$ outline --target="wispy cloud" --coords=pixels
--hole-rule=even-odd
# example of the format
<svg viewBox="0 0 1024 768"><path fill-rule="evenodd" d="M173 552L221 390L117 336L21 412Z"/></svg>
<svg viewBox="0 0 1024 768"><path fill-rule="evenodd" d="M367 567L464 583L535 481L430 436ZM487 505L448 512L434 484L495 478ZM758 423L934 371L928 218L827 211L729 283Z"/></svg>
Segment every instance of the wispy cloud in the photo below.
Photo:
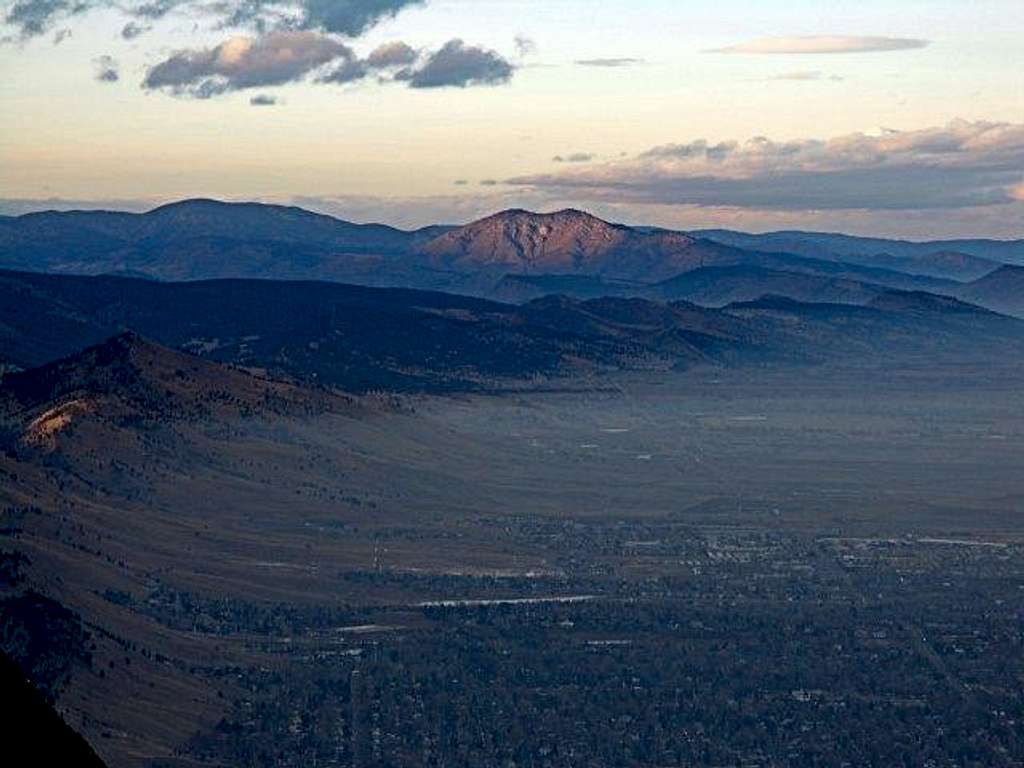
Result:
<svg viewBox="0 0 1024 768"><path fill-rule="evenodd" d="M840 82L844 80L843 77L835 75L826 75L822 72L818 70L802 70L782 73L764 78L768 81L782 81L805 82L821 81Z"/></svg>
<svg viewBox="0 0 1024 768"><path fill-rule="evenodd" d="M722 206L768 210L899 210L952 209L1010 203L1019 194L1024 157L1024 124L956 121L943 127L911 131L882 131L879 135L853 134L830 139L807 139L780 143L760 136L743 143L700 141L659 146L627 161L510 179L509 184L562 197L571 196L585 200L618 200L640 204Z"/></svg>
<svg viewBox="0 0 1024 768"><path fill-rule="evenodd" d="M575 64L579 66L609 68L616 68L627 67L644 63L645 60L641 58L595 58L576 60Z"/></svg>
<svg viewBox="0 0 1024 768"><path fill-rule="evenodd" d="M924 48L931 42L923 39L874 36L833 36L796 36L768 37L707 51L711 53L731 54L790 55L839 54L902 51Z"/></svg>
<svg viewBox="0 0 1024 768"><path fill-rule="evenodd" d="M591 153L581 152L576 152L565 155L557 155L551 159L552 161L558 163L589 163L595 159L595 155Z"/></svg>
<svg viewBox="0 0 1024 768"><path fill-rule="evenodd" d="M534 40L528 37L521 35L517 35L514 40L516 55L521 59L536 53L537 46Z"/></svg>

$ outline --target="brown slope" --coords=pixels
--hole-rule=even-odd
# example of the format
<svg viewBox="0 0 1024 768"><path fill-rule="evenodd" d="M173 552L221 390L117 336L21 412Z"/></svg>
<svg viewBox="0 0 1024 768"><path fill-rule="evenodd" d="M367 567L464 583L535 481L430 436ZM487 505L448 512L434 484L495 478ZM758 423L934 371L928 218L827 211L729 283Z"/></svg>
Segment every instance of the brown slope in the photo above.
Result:
<svg viewBox="0 0 1024 768"><path fill-rule="evenodd" d="M619 279L654 281L667 278L699 266L717 255L722 248L706 241L697 240L683 233L666 231L646 232L607 222L581 211L567 210L546 214L539 214L521 210L508 210L443 234L421 247L421 253L433 267L466 271L489 270L517 273L591 274Z"/></svg>
<svg viewBox="0 0 1024 768"><path fill-rule="evenodd" d="M0 420L8 440L27 446L53 450L62 435L83 428L98 438L112 427L230 418L263 414L314 413L329 409L355 408L353 399L257 377L251 373L163 347L128 331L71 356L37 368L5 375L0 386Z"/></svg>
<svg viewBox="0 0 1024 768"><path fill-rule="evenodd" d="M233 502L236 517L279 508L282 522L296 512L296 490L314 476L309 449L290 435L326 418L339 433L366 418L394 412L363 401L275 381L174 351L128 333L51 364L6 376L0 389L0 512L7 536L0 554L0 651L13 616L30 650L25 668L59 669L52 689L58 710L111 767L170 764L199 727L212 729L223 714L233 681L194 672L216 658L229 667L238 657L209 639L163 625L125 606L130 594L151 591L184 570L201 578L215 565L238 585L244 580L234 571L242 551L217 549L218 535L233 518L223 508ZM54 620L67 612L64 624L84 631L83 653L75 654L53 632ZM253 532L245 541L249 563L283 556ZM318 476L341 487L347 466L332 466ZM263 588L270 592L285 580L269 573ZM333 489L329 506L335 509L342 491ZM338 451L338 463L351 460L347 452ZM310 494L323 494L322 486L310 486ZM301 508L306 514L313 503L307 499Z"/></svg>

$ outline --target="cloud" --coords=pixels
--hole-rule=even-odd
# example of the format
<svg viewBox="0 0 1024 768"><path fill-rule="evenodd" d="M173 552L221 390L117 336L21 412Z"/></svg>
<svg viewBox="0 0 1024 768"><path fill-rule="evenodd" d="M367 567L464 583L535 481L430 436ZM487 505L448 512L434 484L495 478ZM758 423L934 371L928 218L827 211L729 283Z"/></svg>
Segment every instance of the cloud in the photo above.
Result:
<svg viewBox="0 0 1024 768"><path fill-rule="evenodd" d="M671 144L659 146L646 151L639 156L643 158L673 158L681 160L695 158L703 158L710 161L720 162L738 150L740 145L733 141L725 141L712 144L702 139L683 144Z"/></svg>
<svg viewBox="0 0 1024 768"><path fill-rule="evenodd" d="M6 24L16 28L23 38L38 36L48 31L58 19L63 19L83 12L89 8L88 3L69 0L16 0L10 7L4 18Z"/></svg>
<svg viewBox="0 0 1024 768"><path fill-rule="evenodd" d="M301 4L302 16L301 24L305 28L317 28L353 37L358 36L381 21L395 16L406 7L424 4L425 0L303 0Z"/></svg>
<svg viewBox="0 0 1024 768"><path fill-rule="evenodd" d="M403 41L392 41L379 46L367 56L366 62L369 67L377 69L384 69L395 67L409 66L417 60L418 56L417 51Z"/></svg>
<svg viewBox="0 0 1024 768"><path fill-rule="evenodd" d="M803 82L827 80L833 82L840 82L844 80L843 77L835 75L826 76L821 71L815 70L804 70L781 73L764 79L768 81L792 81Z"/></svg>
<svg viewBox="0 0 1024 768"><path fill-rule="evenodd" d="M100 82L107 83L113 83L118 82L120 78L118 62L112 57L108 55L104 55L97 58L93 62L96 67L95 79Z"/></svg>
<svg viewBox="0 0 1024 768"><path fill-rule="evenodd" d="M209 19L214 28L249 27L260 33L283 29L319 31L357 37L378 24L395 16L406 8L425 4L426 0L14 0L4 18L6 24L16 29L23 39L39 36L57 24L95 9L117 9L131 17L147 21L158 20L179 9L187 9L192 17Z"/></svg>
<svg viewBox="0 0 1024 768"><path fill-rule="evenodd" d="M180 51L149 69L142 86L150 90L162 89L178 95L206 98L230 91L284 84L299 80L312 71L340 58L350 60L354 56L351 49L333 38L310 31L280 31L258 38L240 36L231 38L214 48Z"/></svg>
<svg viewBox="0 0 1024 768"><path fill-rule="evenodd" d="M913 131L883 130L879 135L853 134L830 139L808 139L778 142L759 136L744 143L699 141L655 147L632 159L593 167L510 179L508 184L563 197L651 205L688 205L729 207L775 211L872 210L946 210L1008 204L1020 196L1021 170L1024 166L1024 124L954 121L947 126Z"/></svg>
<svg viewBox="0 0 1024 768"><path fill-rule="evenodd" d="M344 84L362 80L372 74L377 74L381 81L388 81L387 74L394 74L394 70L401 68L407 71L409 66L416 62L419 56L417 51L403 41L394 41L377 46L365 59L360 59L350 53L344 57L342 63L318 79L321 83Z"/></svg>
<svg viewBox="0 0 1024 768"><path fill-rule="evenodd" d="M318 78L317 82L335 84L339 85L358 81L364 79L371 71L365 62L349 53L343 56L343 61L338 65Z"/></svg>
<svg viewBox="0 0 1024 768"><path fill-rule="evenodd" d="M399 81L413 88L462 87L497 84L508 80L516 68L494 52L453 40L436 52L421 55L405 42L395 41L379 46L364 59L336 37L313 31L292 30L272 32L260 37L235 36L212 48L178 51L149 69L143 83L144 89L165 91L175 95L205 99L243 89L280 85L301 80L311 73L318 72L314 82L337 85L357 82L375 74L380 82Z"/></svg>
<svg viewBox="0 0 1024 768"><path fill-rule="evenodd" d="M920 39L871 36L790 36L763 38L727 47L706 51L710 53L737 54L841 54L898 51L925 48L931 41Z"/></svg>
<svg viewBox="0 0 1024 768"><path fill-rule="evenodd" d="M595 159L595 155L590 153L581 152L577 152L566 155L557 155L551 159L552 161L558 163L588 163Z"/></svg>
<svg viewBox="0 0 1024 768"><path fill-rule="evenodd" d="M495 51L465 44L461 39L453 39L427 58L422 65L399 72L395 79L407 81L412 88L466 87L473 85L496 85L508 82L517 68Z"/></svg>
<svg viewBox="0 0 1024 768"><path fill-rule="evenodd" d="M514 43L516 51L516 55L521 59L534 54L537 50L537 46L534 40L528 37L521 35L517 35L514 39Z"/></svg>
<svg viewBox="0 0 1024 768"><path fill-rule="evenodd" d="M127 10L131 15L150 20L158 20L169 14L173 10L179 7L189 5L189 0L150 0L145 2L137 3L127 6ZM227 7L222 5L221 8Z"/></svg>
<svg viewBox="0 0 1024 768"><path fill-rule="evenodd" d="M415 89L502 84L510 80L517 67L497 52L454 39L432 53L422 54L402 40L382 44L362 60L339 37L356 37L407 8L426 4L427 0L6 0L5 24L16 29L22 39L38 36L57 25L94 9L116 10L129 17L118 32L123 39L132 40L150 30L152 24L175 12L185 12L197 28L227 29L248 28L253 33L233 36L217 47L179 50L150 68L142 85L147 90L163 90L175 95L208 98L236 90L277 85L300 80L315 70L336 62L336 67L322 74L316 82L339 84L353 83L376 73L381 81L401 81ZM521 56L532 49L532 41L521 37L515 39ZM58 32L55 43L71 32Z"/></svg>
<svg viewBox="0 0 1024 768"><path fill-rule="evenodd" d="M590 59L576 60L575 64L579 66L609 68L618 68L636 65L644 63L644 59L638 58L592 58Z"/></svg>
<svg viewBox="0 0 1024 768"><path fill-rule="evenodd" d="M277 97L266 94L259 94L250 98L249 102L251 106L263 107L264 106L275 106L278 102Z"/></svg>
<svg viewBox="0 0 1024 768"><path fill-rule="evenodd" d="M126 40L132 40L149 31L150 27L142 25L133 21L125 24L120 33L121 37Z"/></svg>

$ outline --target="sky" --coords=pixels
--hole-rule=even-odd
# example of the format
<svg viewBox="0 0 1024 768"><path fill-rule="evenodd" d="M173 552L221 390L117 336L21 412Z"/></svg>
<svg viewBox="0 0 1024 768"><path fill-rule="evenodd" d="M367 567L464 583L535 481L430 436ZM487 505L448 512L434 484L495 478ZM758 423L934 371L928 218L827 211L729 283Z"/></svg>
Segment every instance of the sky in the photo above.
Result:
<svg viewBox="0 0 1024 768"><path fill-rule="evenodd" d="M1024 238L1024 3L1019 0L720 0L716 3L657 0L0 0L0 213L58 207L145 209L179 198L199 197L291 203L358 221L378 221L405 227L462 222L511 206L544 211L573 206L617 221L681 228L726 227L756 231L796 228L925 239L956 237Z"/></svg>

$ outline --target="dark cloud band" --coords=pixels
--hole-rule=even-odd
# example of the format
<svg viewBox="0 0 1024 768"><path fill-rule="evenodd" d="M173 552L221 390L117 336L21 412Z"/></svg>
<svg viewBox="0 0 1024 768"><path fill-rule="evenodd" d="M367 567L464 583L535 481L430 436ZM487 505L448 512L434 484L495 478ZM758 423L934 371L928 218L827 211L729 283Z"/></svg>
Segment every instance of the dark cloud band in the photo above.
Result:
<svg viewBox="0 0 1024 768"><path fill-rule="evenodd" d="M315 31L278 31L256 38L240 36L231 38L216 47L178 51L151 68L143 81L144 89L165 91L174 95L205 99L233 91L274 86L299 81L312 75L317 83L341 85L361 81L373 76L379 81L398 81L414 88L464 87L507 83L516 67L496 52L467 44L457 39L450 41L437 51L421 53L402 42L392 42L378 47L364 59L335 37Z"/></svg>
<svg viewBox="0 0 1024 768"><path fill-rule="evenodd" d="M577 199L663 205L698 205L780 211L855 210L921 210L956 209L1013 203L1024 197L1020 171L1024 164L1024 125L998 123L956 121L944 127L914 131L886 131L876 136L858 134L827 140L812 139L778 143L760 136L745 143L699 141L655 147L628 161L508 180L511 185Z"/></svg>
<svg viewBox="0 0 1024 768"><path fill-rule="evenodd" d="M465 87L473 85L493 85L509 82L515 70L515 66L494 51L466 44L461 40L453 39L427 58L421 66L402 71L396 78L408 81L410 87L417 88Z"/></svg>
<svg viewBox="0 0 1024 768"><path fill-rule="evenodd" d="M3 4L7 11L3 17L7 25L14 28L23 39L38 36L75 17L97 8L117 8L133 18L144 22L158 20L175 11L188 11L194 18L208 18L213 26L228 27L246 26L261 32L277 29L317 30L356 38L370 28L412 6L423 5L427 0L220 0L214 3L203 0L14 0ZM145 30L145 25L137 23L124 27L122 32L127 38Z"/></svg>

